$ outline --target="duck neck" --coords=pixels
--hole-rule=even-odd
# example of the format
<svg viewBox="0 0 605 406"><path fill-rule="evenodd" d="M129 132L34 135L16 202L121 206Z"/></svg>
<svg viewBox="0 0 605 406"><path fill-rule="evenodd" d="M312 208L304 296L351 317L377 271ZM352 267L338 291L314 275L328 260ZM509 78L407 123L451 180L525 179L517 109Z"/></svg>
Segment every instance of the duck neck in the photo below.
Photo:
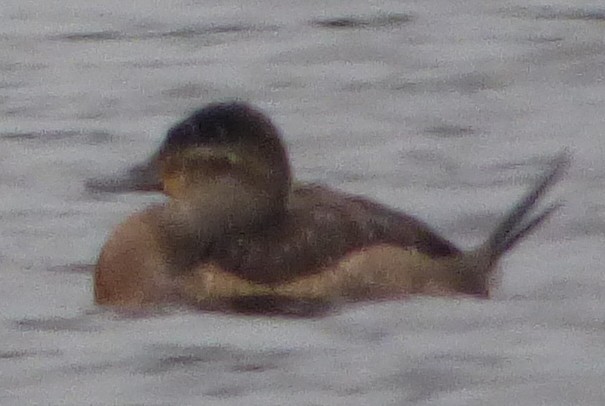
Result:
<svg viewBox="0 0 605 406"><path fill-rule="evenodd" d="M284 218L289 192L289 182L279 185L275 183L262 185L254 184L235 179L222 179L219 183L204 185L203 192L187 194L186 198L169 200L162 208L159 224L161 244L164 248L167 261L176 271L189 270L191 267L209 257L213 248L227 239L250 232L254 232L270 225L279 223ZM267 181L274 181L268 176Z"/></svg>

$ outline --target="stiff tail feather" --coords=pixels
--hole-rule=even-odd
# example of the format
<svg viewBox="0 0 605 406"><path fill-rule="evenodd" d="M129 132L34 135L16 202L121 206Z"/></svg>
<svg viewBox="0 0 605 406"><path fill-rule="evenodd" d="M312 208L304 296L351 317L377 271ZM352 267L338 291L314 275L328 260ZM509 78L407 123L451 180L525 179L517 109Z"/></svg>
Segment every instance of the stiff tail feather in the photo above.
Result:
<svg viewBox="0 0 605 406"><path fill-rule="evenodd" d="M526 195L511 209L495 229L484 244L484 249L489 253L491 262L497 261L503 254L511 249L520 241L532 232L563 205L559 202L550 205L538 213L531 216L533 210L536 204L545 194L561 177L569 164L569 157L567 152L563 152L552 159L549 165L549 170L543 175L539 179Z"/></svg>
<svg viewBox="0 0 605 406"><path fill-rule="evenodd" d="M504 217L484 243L476 249L468 252L464 255L463 266L467 272L467 279L476 281L471 285L487 287L487 278L500 258L517 244L534 231L558 209L563 205L559 202L553 203L536 213L536 204L561 177L570 163L569 154L565 151L552 159L549 164L549 169L538 179L534 185Z"/></svg>

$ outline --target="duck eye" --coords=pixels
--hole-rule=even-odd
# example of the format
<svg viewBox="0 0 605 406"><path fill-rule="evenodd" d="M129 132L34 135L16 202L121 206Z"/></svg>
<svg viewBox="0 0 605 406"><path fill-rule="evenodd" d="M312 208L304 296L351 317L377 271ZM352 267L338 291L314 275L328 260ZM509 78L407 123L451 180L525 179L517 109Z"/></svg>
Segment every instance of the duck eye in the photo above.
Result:
<svg viewBox="0 0 605 406"><path fill-rule="evenodd" d="M216 132L216 140L219 141L226 141L227 136L226 138L227 133L226 129L221 125L217 125L215 130Z"/></svg>
<svg viewBox="0 0 605 406"><path fill-rule="evenodd" d="M227 159L230 165L238 164L240 162L240 158L239 157L236 153L231 152L227 154Z"/></svg>
<svg viewBox="0 0 605 406"><path fill-rule="evenodd" d="M206 143L218 143L225 142L227 138L227 131L224 126L218 123L199 122L195 127L194 133L196 134L197 142Z"/></svg>

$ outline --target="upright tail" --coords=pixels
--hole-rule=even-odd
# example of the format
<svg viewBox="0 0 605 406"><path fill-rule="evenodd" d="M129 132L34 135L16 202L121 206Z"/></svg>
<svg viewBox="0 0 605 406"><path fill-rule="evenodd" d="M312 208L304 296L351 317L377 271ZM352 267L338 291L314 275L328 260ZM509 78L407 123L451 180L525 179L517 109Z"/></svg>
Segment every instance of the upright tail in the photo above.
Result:
<svg viewBox="0 0 605 406"><path fill-rule="evenodd" d="M456 291L483 296L487 296L489 292L489 283L490 275L498 260L518 243L532 232L547 219L561 206L560 202L552 204L540 211L535 210L536 204L560 178L569 164L569 157L567 152L563 152L551 160L549 168L538 180L525 196L508 212L483 244L476 249L466 252L450 265L448 264L446 268L456 283L452 283ZM450 266L454 268L452 273Z"/></svg>
<svg viewBox="0 0 605 406"><path fill-rule="evenodd" d="M569 163L569 157L567 152L563 152L551 160L548 171L542 175L530 190L506 215L491 234L480 249L487 256L486 260L493 265L503 254L511 249L520 241L532 232L555 212L561 206L560 202L552 204L532 216L532 213L536 203L561 177Z"/></svg>

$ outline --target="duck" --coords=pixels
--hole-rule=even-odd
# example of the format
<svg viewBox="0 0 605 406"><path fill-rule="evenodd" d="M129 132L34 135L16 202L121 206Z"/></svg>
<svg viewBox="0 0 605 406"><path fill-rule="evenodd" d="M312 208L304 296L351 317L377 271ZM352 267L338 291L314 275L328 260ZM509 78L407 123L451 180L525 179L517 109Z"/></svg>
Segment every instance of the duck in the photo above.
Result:
<svg viewBox="0 0 605 406"><path fill-rule="evenodd" d="M549 168L503 218L484 242L474 249L464 250L437 233L423 221L365 197L352 195L321 185L298 182L293 179L288 153L279 130L263 111L245 102L233 101L207 104L170 128L158 151L147 164L135 166L130 174L143 175L144 182L113 183L111 191L140 187L145 190L162 190L168 199L131 215L114 230L101 250L94 272L94 300L99 305L122 309L143 309L175 304L210 310L262 313L304 313L333 308L342 303L402 299L413 295L489 297L494 271L503 255L534 231L560 207L559 202L537 211L535 206L563 173L569 160L565 152L552 159Z"/></svg>

